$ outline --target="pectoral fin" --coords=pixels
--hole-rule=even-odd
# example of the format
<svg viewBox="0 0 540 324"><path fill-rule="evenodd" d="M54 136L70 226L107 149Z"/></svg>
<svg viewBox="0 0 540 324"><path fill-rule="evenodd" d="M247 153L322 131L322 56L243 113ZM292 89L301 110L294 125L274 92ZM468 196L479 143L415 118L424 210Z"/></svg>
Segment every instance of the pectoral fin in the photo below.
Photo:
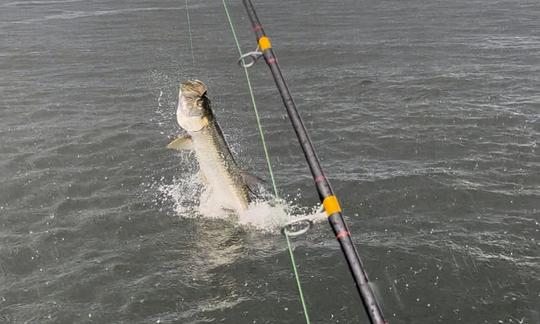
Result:
<svg viewBox="0 0 540 324"><path fill-rule="evenodd" d="M182 150L192 150L193 148L193 142L190 136L189 135L185 135L177 138L171 142L167 145L167 148L181 151Z"/></svg>

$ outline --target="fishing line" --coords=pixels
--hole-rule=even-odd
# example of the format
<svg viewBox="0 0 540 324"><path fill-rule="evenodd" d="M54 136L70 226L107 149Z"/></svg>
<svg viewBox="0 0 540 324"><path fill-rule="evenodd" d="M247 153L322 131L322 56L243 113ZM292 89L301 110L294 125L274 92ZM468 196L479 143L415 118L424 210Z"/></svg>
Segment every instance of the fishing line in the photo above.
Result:
<svg viewBox="0 0 540 324"><path fill-rule="evenodd" d="M193 45L193 41L191 24L189 10L188 0L185 0L185 7L187 20L188 26L188 30L190 42L190 47L192 62L193 67L195 64L194 52Z"/></svg>
<svg viewBox="0 0 540 324"><path fill-rule="evenodd" d="M256 119L260 137L265 155L266 160L272 183L275 196L279 199L278 192L273 172L272 166L265 139L263 128L260 119L248 71L246 65L242 64L246 79ZM286 238L289 254L291 261L302 306L305 319L307 324L310 324L310 320L306 303L304 297L303 291L298 272L292 247L290 243L289 236L286 231L284 233ZM231 30L240 58L243 55L230 14L225 0L222 0L223 5Z"/></svg>
<svg viewBox="0 0 540 324"><path fill-rule="evenodd" d="M269 172L271 179L274 192L275 196L278 197L278 192L272 167L271 162L266 143L262 124L261 124L257 106L256 103L248 71L246 66L243 66L246 79L252 103L252 105L255 115L259 132L260 137L265 155ZM242 56L242 51L235 31L233 23L226 4L225 0L222 0L224 7L229 23L233 37L234 38L239 55Z"/></svg>

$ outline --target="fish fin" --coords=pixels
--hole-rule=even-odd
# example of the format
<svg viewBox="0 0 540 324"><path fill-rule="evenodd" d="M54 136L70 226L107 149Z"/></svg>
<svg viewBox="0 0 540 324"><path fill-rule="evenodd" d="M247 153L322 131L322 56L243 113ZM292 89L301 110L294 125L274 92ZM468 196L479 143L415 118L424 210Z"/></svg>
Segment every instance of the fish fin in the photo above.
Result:
<svg viewBox="0 0 540 324"><path fill-rule="evenodd" d="M266 186L266 182L261 178L252 174L245 172L241 172L241 175L249 190L250 199L254 200L261 199L264 195L264 189Z"/></svg>
<svg viewBox="0 0 540 324"><path fill-rule="evenodd" d="M183 136L179 136L179 137L175 139L167 145L167 148L181 151L182 150L192 150L193 144L193 142L190 135L185 135Z"/></svg>
<svg viewBox="0 0 540 324"><path fill-rule="evenodd" d="M264 180L261 178L255 175L245 172L241 172L241 175L245 183L251 188L256 188L260 186L264 186L266 184Z"/></svg>

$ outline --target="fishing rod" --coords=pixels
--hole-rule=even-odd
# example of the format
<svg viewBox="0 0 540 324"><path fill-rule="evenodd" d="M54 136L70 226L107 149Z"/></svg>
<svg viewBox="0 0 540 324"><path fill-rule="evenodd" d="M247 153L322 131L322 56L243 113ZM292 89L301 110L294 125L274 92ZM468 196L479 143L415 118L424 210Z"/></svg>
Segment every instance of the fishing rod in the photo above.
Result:
<svg viewBox="0 0 540 324"><path fill-rule="evenodd" d="M351 235L345 222L340 205L332 189L329 181L325 176L311 141L282 74L276 57L273 51L270 39L266 36L251 0L243 0L243 4L247 12L257 39L258 51L249 53L241 57L241 61L244 66L248 67L254 64L258 57L263 56L271 72L284 104L307 161L321 201L326 212L331 226L344 254L364 306L372 324L384 324L388 323L384 318L378 302L369 284L368 278L361 260L351 238ZM248 57L253 61L246 64Z"/></svg>

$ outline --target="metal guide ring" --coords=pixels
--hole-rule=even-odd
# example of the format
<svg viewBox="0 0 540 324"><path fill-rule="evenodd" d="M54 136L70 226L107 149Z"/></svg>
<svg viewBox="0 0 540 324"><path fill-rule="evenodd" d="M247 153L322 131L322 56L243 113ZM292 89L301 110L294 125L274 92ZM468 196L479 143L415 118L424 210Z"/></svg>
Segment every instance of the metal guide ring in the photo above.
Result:
<svg viewBox="0 0 540 324"><path fill-rule="evenodd" d="M301 218L295 219L286 223L286 224L282 226L281 231L283 235L286 235L290 237L296 237L306 233L307 232L312 228L313 224L313 220L307 217L303 217L305 218Z"/></svg>
<svg viewBox="0 0 540 324"><path fill-rule="evenodd" d="M256 50L256 51L249 52L242 55L238 60L238 64L243 67L248 68L254 65L258 59L262 56L262 52Z"/></svg>

